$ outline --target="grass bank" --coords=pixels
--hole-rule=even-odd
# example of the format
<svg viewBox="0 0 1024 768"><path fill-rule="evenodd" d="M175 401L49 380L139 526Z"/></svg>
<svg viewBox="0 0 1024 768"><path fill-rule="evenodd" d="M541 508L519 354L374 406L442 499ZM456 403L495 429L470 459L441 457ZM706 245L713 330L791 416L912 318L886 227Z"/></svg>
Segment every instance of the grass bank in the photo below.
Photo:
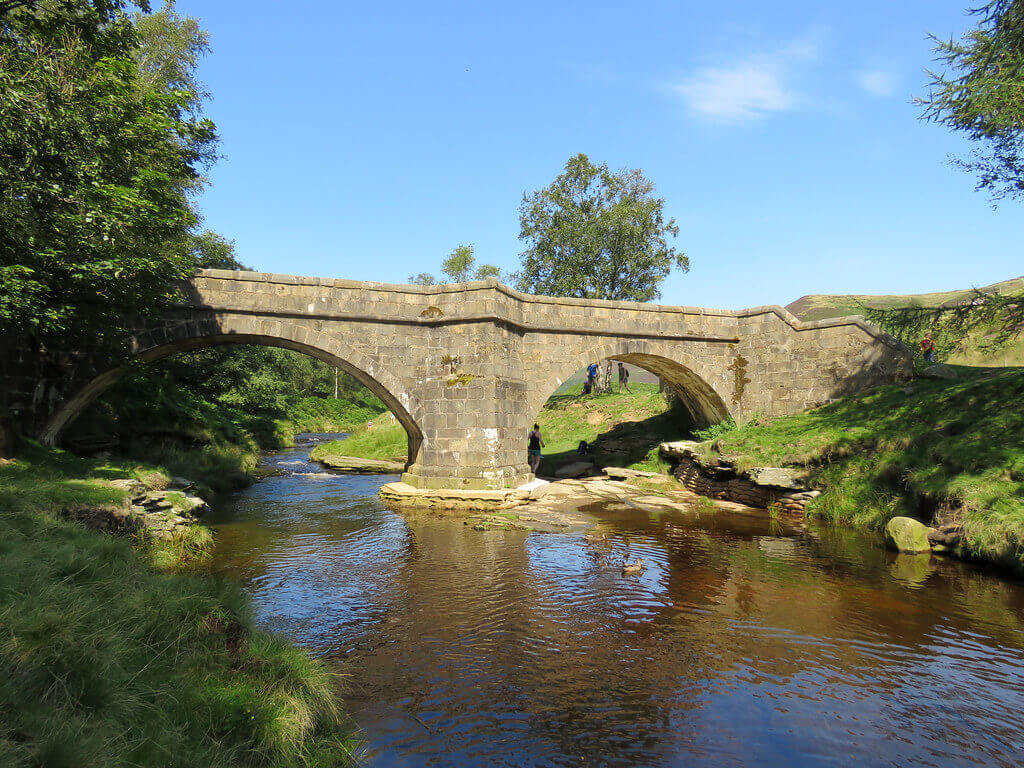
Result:
<svg viewBox="0 0 1024 768"><path fill-rule="evenodd" d="M613 393L589 395L564 394L551 397L537 417L546 445L540 474L552 474L557 467L574 460L580 440L593 446L593 456L599 465L612 465L663 471L668 467L658 458L657 445L663 441L680 439L686 432L685 420L668 403L655 384L631 384L632 393ZM331 456L349 456L405 462L407 454L407 438L403 426L389 421L388 413L373 417L374 426L368 429L364 423L355 429L347 439L320 444L311 455L314 460ZM527 438L524 434L523 447L525 452Z"/></svg>
<svg viewBox="0 0 1024 768"><path fill-rule="evenodd" d="M122 505L127 492L109 485L112 479L130 477L153 483L161 470L136 462L92 461L28 444L18 458L0 466L0 692L0 766L92 766L322 766L350 764L351 742L337 706L336 679L320 664L282 640L254 629L247 600L238 588L215 579L185 572L169 573L156 569L158 551L125 538L100 534L66 518L66 512L86 506Z"/></svg>
<svg viewBox="0 0 1024 768"><path fill-rule="evenodd" d="M984 369L957 368L957 380L916 379L910 384L886 386L798 415L749 424L720 435L711 445L720 453L736 458L741 466L805 466L825 493L809 506L808 511L838 523L880 529L892 516L910 515L928 522L961 522L967 551L979 558L1024 570L1024 407L1024 369Z"/></svg>

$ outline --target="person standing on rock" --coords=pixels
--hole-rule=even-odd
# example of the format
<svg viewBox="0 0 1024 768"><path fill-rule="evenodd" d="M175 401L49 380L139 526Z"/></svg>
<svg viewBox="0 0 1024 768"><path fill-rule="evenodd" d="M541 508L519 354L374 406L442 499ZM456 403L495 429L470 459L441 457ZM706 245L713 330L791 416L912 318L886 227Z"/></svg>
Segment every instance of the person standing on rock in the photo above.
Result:
<svg viewBox="0 0 1024 768"><path fill-rule="evenodd" d="M542 458L541 449L544 445L540 430L539 425L535 423L532 430L529 434L528 452L531 471L536 475Z"/></svg>
<svg viewBox="0 0 1024 768"><path fill-rule="evenodd" d="M622 362L618 362L618 376L619 386L618 390L620 394L625 387L626 392L631 394L631 391L628 386L629 371Z"/></svg>

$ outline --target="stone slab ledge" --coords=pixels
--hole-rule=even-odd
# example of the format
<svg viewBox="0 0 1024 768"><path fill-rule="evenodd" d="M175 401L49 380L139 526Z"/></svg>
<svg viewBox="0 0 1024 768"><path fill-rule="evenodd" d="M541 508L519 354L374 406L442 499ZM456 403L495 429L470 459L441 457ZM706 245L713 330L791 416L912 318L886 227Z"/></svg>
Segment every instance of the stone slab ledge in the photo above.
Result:
<svg viewBox="0 0 1024 768"><path fill-rule="evenodd" d="M451 512L480 511L496 509L509 509L527 503L532 492L528 489L511 489L487 490L418 488L403 482L394 482L383 485L379 491L379 496L386 506L392 509L426 509Z"/></svg>

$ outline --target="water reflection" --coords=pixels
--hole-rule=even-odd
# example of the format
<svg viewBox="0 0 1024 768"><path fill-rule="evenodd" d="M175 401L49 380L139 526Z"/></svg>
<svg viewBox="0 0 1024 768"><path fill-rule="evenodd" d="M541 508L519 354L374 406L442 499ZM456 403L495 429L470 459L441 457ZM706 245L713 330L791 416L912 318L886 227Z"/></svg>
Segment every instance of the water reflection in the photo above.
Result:
<svg viewBox="0 0 1024 768"><path fill-rule="evenodd" d="M608 544L589 544L583 537L472 530L458 519L398 515L381 508L375 490L390 478L329 475L303 461L309 447L273 457L276 465L296 473L270 479L238 495L219 520L216 568L248 585L262 622L330 659L351 678L347 706L363 729L375 765L885 765L1018 765L1024 722L1024 588L958 564L896 558L850 532L826 529L798 532L779 530L760 518L673 514L647 515L612 505L593 510L612 534ZM621 561L643 557L648 569L638 577L622 577Z"/></svg>

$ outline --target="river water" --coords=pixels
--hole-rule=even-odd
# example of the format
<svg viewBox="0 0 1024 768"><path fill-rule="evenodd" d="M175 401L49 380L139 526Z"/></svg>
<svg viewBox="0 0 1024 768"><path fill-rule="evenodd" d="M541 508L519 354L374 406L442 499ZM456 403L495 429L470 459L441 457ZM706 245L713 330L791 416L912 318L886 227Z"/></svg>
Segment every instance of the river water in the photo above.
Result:
<svg viewBox="0 0 1024 768"><path fill-rule="evenodd" d="M456 518L396 514L383 508L375 492L390 476L329 475L307 461L309 443L265 459L284 472L237 494L217 512L215 570L244 585L254 600L258 621L326 659L347 676L346 707L361 731L369 764L377 766L1018 766L1024 764L1024 587L964 564L892 555L862 536L827 528L787 531L766 518L703 512L647 514L610 503L590 508L610 541L594 544L582 536L474 529ZM622 576L621 562L640 556L648 566L640 576Z"/></svg>

